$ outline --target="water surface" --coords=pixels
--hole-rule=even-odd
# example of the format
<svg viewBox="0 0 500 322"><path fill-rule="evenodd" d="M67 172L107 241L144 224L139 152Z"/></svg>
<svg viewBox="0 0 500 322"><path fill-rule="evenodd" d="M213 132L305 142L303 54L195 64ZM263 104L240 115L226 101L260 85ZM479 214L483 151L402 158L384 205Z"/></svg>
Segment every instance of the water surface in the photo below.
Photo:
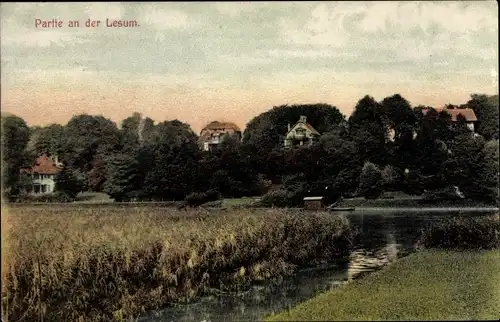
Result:
<svg viewBox="0 0 500 322"><path fill-rule="evenodd" d="M375 212L371 213L362 211L345 213L354 225L360 229L360 234L353 251L350 255L348 262L333 264L323 268L301 270L291 277L283 279L279 285L255 286L251 287L248 291L236 294L218 294L202 297L194 303L185 305L177 305L146 314L138 320L144 322L178 321L261 321L266 316L292 307L323 292L333 289L362 275L379 269L414 251L414 245L421 229L433 221L452 216L477 216L485 213L455 211L451 212L415 212L389 213ZM336 216L341 213L331 213Z"/></svg>

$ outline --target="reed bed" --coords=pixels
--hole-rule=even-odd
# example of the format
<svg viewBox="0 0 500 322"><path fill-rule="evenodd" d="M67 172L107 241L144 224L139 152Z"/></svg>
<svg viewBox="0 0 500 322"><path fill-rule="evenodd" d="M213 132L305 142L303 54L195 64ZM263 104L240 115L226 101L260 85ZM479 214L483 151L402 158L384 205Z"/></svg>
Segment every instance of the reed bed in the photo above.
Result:
<svg viewBox="0 0 500 322"><path fill-rule="evenodd" d="M2 233L7 258L3 261L2 314L4 321L122 321L134 319L143 312L174 303L190 301L203 293L238 291L257 281L271 280L293 273L298 267L331 261L347 254L352 243L354 232L346 218L325 213L307 213L283 210L238 210L230 212L180 211L174 209L134 207L127 208L49 207L26 207L9 208L2 216L2 223L9 221Z"/></svg>

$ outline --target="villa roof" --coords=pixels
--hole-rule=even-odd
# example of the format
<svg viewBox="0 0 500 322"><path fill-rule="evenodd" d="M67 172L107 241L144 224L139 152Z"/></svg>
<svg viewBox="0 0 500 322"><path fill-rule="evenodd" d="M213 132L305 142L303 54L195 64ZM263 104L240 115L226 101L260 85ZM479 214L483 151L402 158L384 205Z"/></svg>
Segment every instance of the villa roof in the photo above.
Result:
<svg viewBox="0 0 500 322"><path fill-rule="evenodd" d="M297 124L301 123L305 125L313 134L320 135L320 134L312 125L307 122L305 117L304 116L300 116L302 117L291 127L289 131L287 131L286 136L291 132L292 132Z"/></svg>
<svg viewBox="0 0 500 322"><path fill-rule="evenodd" d="M55 161L46 155L42 155L37 158L33 167L31 168L24 169L24 172L29 173L50 174L54 174L58 173L61 169L61 167L57 165Z"/></svg>
<svg viewBox="0 0 500 322"><path fill-rule="evenodd" d="M209 130L228 129L232 129L237 132L241 132L240 128L235 124L231 122L223 122L217 121L213 121L211 122L202 129L205 130Z"/></svg>
<svg viewBox="0 0 500 322"><path fill-rule="evenodd" d="M449 114L450 114L453 122L457 121L457 118L460 113L465 118L467 122L476 122L477 118L473 110L469 108L459 109L436 108L435 110L438 112L445 111ZM421 111L425 116L428 111L428 109L425 109Z"/></svg>

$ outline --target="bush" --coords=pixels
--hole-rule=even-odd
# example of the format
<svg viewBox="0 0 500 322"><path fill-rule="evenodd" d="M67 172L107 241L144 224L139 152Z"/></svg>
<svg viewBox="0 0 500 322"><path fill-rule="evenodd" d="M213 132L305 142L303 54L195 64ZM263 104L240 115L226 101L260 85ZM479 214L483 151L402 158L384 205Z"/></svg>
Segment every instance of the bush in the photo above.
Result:
<svg viewBox="0 0 500 322"><path fill-rule="evenodd" d="M46 194L36 195L26 194L20 195L16 198L15 202L26 203L54 203L73 202L76 198L69 194L62 192L54 192L56 193Z"/></svg>
<svg viewBox="0 0 500 322"><path fill-rule="evenodd" d="M281 189L276 189L278 190L274 190L270 191L263 196L259 203L261 206L268 207L287 207L289 203L287 190Z"/></svg>
<svg viewBox="0 0 500 322"><path fill-rule="evenodd" d="M374 163L366 162L362 170L360 177L360 183L358 189L358 195L362 195L367 199L377 199L383 192L383 187L384 183L383 181L382 172Z"/></svg>
<svg viewBox="0 0 500 322"><path fill-rule="evenodd" d="M500 248L500 218L498 214L492 216L470 217L459 217L449 218L433 223L421 231L421 235L417 243L417 248L470 249L483 249Z"/></svg>
<svg viewBox="0 0 500 322"><path fill-rule="evenodd" d="M55 190L71 197L72 198L76 197L77 194L82 191L83 185L76 172L71 169L65 167L55 176Z"/></svg>
<svg viewBox="0 0 500 322"><path fill-rule="evenodd" d="M399 187L399 181L400 183L401 178L400 174L396 168L390 165L386 165L382 171L382 177L385 189L393 191Z"/></svg>
<svg viewBox="0 0 500 322"><path fill-rule="evenodd" d="M181 207L187 207L185 206L194 207L200 206L205 203L219 200L222 198L221 197L220 193L216 190L211 190L204 193L199 193L195 192L190 194L185 198L184 203Z"/></svg>

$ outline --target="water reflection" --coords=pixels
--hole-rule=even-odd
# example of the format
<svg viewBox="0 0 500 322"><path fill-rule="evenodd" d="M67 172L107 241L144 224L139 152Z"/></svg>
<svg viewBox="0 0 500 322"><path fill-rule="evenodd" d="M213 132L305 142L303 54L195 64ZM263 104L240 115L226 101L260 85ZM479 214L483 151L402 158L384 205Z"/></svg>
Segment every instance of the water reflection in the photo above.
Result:
<svg viewBox="0 0 500 322"><path fill-rule="evenodd" d="M360 276L379 269L412 251L421 228L435 220L441 219L445 216L454 216L458 213L436 214L409 213L395 214L391 213L385 214L379 212L375 214L353 213L349 215L351 222L358 227L361 233L356 241L356 247L350 255L347 263L337 263L325 268L304 270L299 272L294 276L283 280L279 285L261 286L255 286L245 292L237 294L219 294L215 296L207 296L202 298L194 304L184 305L179 305L150 313L138 320L143 322L174 321L259 321L266 316L292 307L322 292L330 290ZM460 215L470 215L461 213Z"/></svg>

